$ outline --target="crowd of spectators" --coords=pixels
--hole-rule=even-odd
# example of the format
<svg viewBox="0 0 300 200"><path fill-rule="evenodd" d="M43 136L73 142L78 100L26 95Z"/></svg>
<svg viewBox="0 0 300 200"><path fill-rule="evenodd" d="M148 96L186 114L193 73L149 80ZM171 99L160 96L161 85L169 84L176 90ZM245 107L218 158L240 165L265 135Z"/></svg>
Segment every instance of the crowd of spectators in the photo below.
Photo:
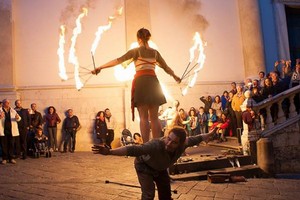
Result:
<svg viewBox="0 0 300 200"><path fill-rule="evenodd" d="M58 115L54 106L50 106L47 108L44 117L37 109L37 104L33 102L30 106L30 109L22 107L22 104L20 100L15 100L15 108L12 108L8 99L4 99L1 103L0 110L0 139L2 160L2 164L10 163L15 164L17 158L25 159L34 153L36 149L35 142L42 140L46 141L46 145L50 152L59 151L59 146L57 142L57 125L62 121ZM73 114L73 110L68 108L62 127L64 134L62 141L64 143L62 153L67 152L68 146L70 152L74 153L76 141L76 132L81 127L77 116ZM71 145L67 144L71 141Z"/></svg>
<svg viewBox="0 0 300 200"><path fill-rule="evenodd" d="M296 59L296 64L292 69L291 62L283 60L274 62L274 70L267 74L262 71L259 72L257 77L253 79L249 78L245 79L244 83L238 84L234 82L231 83L231 87L229 91L225 90L221 96L217 94L214 96L209 95L200 97L200 101L204 104L197 109L193 106L186 112L183 108L179 108L179 102L176 103L177 107L169 108L164 111L160 111L160 118L163 130L167 128L172 118L169 114L170 110L179 112L177 118L180 117L175 124L184 127L190 136L208 132L212 128L218 126L219 130L218 140L221 142L226 141L224 135L229 136L239 137L243 130L243 122L253 128L254 119L259 120L255 128L264 129L265 111L263 108L259 113L255 113L252 109L254 105L274 96L292 87L298 86L300 82L300 59ZM276 124L278 110L277 105L274 104L271 108L272 118ZM298 114L299 112L299 94L296 94L294 101ZM288 113L289 102L286 99L282 104L284 112ZM251 113L251 119L250 121L248 113Z"/></svg>

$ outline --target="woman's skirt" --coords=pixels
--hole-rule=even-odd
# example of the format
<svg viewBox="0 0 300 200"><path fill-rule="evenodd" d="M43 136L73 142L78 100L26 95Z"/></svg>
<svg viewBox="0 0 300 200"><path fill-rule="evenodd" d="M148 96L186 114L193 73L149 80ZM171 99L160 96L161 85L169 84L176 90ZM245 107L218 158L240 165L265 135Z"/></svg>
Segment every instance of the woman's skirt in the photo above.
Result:
<svg viewBox="0 0 300 200"><path fill-rule="evenodd" d="M136 107L139 105L158 105L158 106L166 103L166 99L164 95L160 84L156 76L153 76L145 75L143 76L137 77L135 81L134 98L134 106Z"/></svg>

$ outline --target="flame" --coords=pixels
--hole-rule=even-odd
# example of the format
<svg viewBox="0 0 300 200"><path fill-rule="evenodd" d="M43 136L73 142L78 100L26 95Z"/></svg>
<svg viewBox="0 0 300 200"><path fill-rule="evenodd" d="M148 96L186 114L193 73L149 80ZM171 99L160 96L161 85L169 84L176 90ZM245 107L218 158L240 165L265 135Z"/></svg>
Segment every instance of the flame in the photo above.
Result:
<svg viewBox="0 0 300 200"><path fill-rule="evenodd" d="M75 52L76 52L75 48L76 42L78 36L81 32L82 28L81 23L81 19L85 16L87 16L87 12L88 12L87 8L83 8L82 10L83 10L81 14L77 17L76 22L76 26L73 30L73 35L71 39L71 44L69 52L69 63L73 64L74 66L74 77L76 85L76 87L79 91L83 86L83 84L80 79L79 74L79 64L78 59Z"/></svg>
<svg viewBox="0 0 300 200"><path fill-rule="evenodd" d="M122 15L123 9L123 7L122 7L118 9L117 9L116 13L112 16L109 16L108 19L108 24L103 26L99 26L96 33L95 34L96 36L93 43L92 42L91 52L94 56L97 47L101 39L102 34L106 31L110 29L112 25L112 21L117 18L117 17Z"/></svg>
<svg viewBox="0 0 300 200"><path fill-rule="evenodd" d="M204 46L208 45L207 44L203 42L199 33L197 32L196 32L193 38L194 42L194 44L190 49L190 59L189 64L194 61L195 57L195 52L198 51L198 58L195 65L192 67L197 67L194 71L192 78L189 78L188 83L188 85L182 90L182 94L184 97L187 93L189 88L191 88L195 85L199 71L203 68L206 57L206 56L204 53Z"/></svg>
<svg viewBox="0 0 300 200"><path fill-rule="evenodd" d="M64 57L65 49L64 51L65 37L65 27L66 26L62 25L60 27L59 43L59 47L57 51L57 52L59 59L59 64L58 62L59 68L59 75L62 80L67 80L68 78L67 74L66 73L65 62Z"/></svg>

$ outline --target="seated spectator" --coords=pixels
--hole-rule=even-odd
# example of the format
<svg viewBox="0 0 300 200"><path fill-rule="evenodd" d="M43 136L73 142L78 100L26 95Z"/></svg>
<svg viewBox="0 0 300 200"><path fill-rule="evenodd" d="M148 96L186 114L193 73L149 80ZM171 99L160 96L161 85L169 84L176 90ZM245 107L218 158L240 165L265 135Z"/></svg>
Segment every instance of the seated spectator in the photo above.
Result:
<svg viewBox="0 0 300 200"><path fill-rule="evenodd" d="M224 142L228 140L225 137L226 132L228 132L229 124L230 121L224 113L223 114L222 112L221 117L218 121L214 123L212 127L209 129L212 130L216 127L217 127L217 131L216 132L218 135L218 142Z"/></svg>
<svg viewBox="0 0 300 200"><path fill-rule="evenodd" d="M140 134L138 133L134 133L133 136L134 144L140 145L143 144L143 140Z"/></svg>
<svg viewBox="0 0 300 200"><path fill-rule="evenodd" d="M211 107L214 111L215 115L216 113L217 118L220 118L222 113L222 105L221 100L219 95L216 95L212 104Z"/></svg>
<svg viewBox="0 0 300 200"><path fill-rule="evenodd" d="M35 152L42 152L40 151L44 152L46 150L46 146L48 149L48 137L44 134L42 129L41 128L37 128L36 131L36 133L34 138L34 142Z"/></svg>
<svg viewBox="0 0 300 200"><path fill-rule="evenodd" d="M37 128L36 131L36 133L34 139L35 142L43 142L48 141L48 137L44 134L42 129L41 128Z"/></svg>

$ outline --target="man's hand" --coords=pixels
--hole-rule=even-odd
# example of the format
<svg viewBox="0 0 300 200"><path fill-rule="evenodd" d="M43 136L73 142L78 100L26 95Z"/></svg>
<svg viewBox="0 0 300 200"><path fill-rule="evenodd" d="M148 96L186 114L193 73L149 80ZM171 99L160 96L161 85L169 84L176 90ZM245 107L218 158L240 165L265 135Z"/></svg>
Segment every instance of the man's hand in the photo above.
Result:
<svg viewBox="0 0 300 200"><path fill-rule="evenodd" d="M208 132L210 133L204 134L202 136L204 141L207 143L212 140L213 140L213 136L217 133L215 132L219 129L216 127L212 129Z"/></svg>
<svg viewBox="0 0 300 200"><path fill-rule="evenodd" d="M96 154L108 155L112 153L110 153L110 148L106 145L95 145L92 147L92 151Z"/></svg>

